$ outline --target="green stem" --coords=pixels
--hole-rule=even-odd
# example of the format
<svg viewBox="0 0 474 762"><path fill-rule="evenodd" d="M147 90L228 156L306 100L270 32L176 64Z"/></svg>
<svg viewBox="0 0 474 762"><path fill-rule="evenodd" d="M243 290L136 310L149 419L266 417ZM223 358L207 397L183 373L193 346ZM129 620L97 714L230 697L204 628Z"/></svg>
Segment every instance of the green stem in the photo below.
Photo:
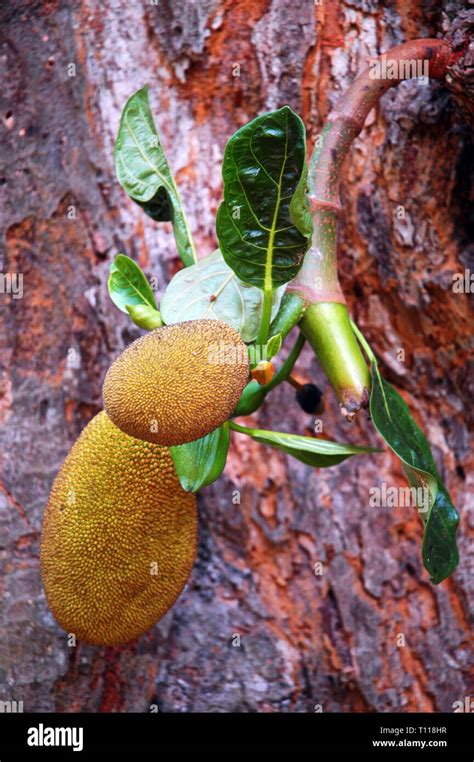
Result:
<svg viewBox="0 0 474 762"><path fill-rule="evenodd" d="M194 240L192 234L178 187L173 176L173 187L175 194L176 204L181 213L182 220L186 234L186 241L183 248L178 245L179 235L176 218L173 222L173 227L178 250L178 252L185 267L190 266L197 263L198 261Z"/></svg>
<svg viewBox="0 0 474 762"><path fill-rule="evenodd" d="M261 322L258 334L255 345L262 346L266 345L271 319L273 290L267 287L264 291Z"/></svg>
<svg viewBox="0 0 474 762"><path fill-rule="evenodd" d="M231 429L244 434L251 436L257 430L248 427L242 426L238 424L231 420L229 422L229 426Z"/></svg>
<svg viewBox="0 0 474 762"><path fill-rule="evenodd" d="M370 362L371 366L371 373L376 375L378 379L381 388L383 388L383 382L378 363L377 359L369 344L362 333L357 326L352 320L351 325L354 332L359 342L363 348ZM385 401L385 405L387 404Z"/></svg>
<svg viewBox="0 0 474 762"><path fill-rule="evenodd" d="M358 340L365 352L370 362L377 362L376 357L367 341L355 323L351 319L351 325L352 329Z"/></svg>

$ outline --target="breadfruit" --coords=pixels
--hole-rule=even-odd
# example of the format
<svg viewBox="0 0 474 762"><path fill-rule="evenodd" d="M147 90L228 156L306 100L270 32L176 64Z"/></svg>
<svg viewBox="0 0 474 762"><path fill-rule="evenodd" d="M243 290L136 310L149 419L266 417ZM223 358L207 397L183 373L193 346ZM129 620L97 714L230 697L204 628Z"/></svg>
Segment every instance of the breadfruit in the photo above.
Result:
<svg viewBox="0 0 474 762"><path fill-rule="evenodd" d="M246 346L237 332L224 322L216 320L194 320L162 327L136 340L122 352L109 369L103 385L103 398L106 411L116 425L131 436L161 445L178 445L198 439L213 431L230 417L248 380L249 364Z"/></svg>
<svg viewBox="0 0 474 762"><path fill-rule="evenodd" d="M44 516L40 556L42 578L49 607L60 625L69 633L90 644L111 646L127 642L145 632L163 616L178 598L189 576L195 556L197 527L197 516L194 496L181 489L168 448L131 438L112 423L105 412L101 412L89 423L73 446L55 480Z"/></svg>

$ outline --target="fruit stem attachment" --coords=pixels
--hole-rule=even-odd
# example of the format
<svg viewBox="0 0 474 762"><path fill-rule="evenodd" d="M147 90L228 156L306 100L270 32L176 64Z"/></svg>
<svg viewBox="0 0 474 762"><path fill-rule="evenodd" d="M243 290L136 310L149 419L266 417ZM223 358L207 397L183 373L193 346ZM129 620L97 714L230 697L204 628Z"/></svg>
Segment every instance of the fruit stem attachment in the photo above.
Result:
<svg viewBox="0 0 474 762"><path fill-rule="evenodd" d="M305 338L300 332L298 338L286 359L279 370L270 382L262 386L258 386L255 381L248 384L243 393L239 402L234 411L233 416L251 415L261 406L268 392L287 379L291 372L296 362L305 343Z"/></svg>
<svg viewBox="0 0 474 762"><path fill-rule="evenodd" d="M337 273L337 222L341 207L339 196L341 168L352 143L362 130L368 113L388 89L405 79L419 75L420 70L434 79L442 79L456 57L447 41L433 39L420 39L405 43L372 60L370 66L356 78L330 114L321 134L317 137L310 163L308 181L309 191L308 198L313 224L312 245L296 278L289 284L287 292L298 296L304 301L306 308L300 326L316 353L339 399L343 412L350 415L367 405L370 377L359 346L354 336ZM390 76L396 74L395 78L386 78L388 60L390 65Z"/></svg>

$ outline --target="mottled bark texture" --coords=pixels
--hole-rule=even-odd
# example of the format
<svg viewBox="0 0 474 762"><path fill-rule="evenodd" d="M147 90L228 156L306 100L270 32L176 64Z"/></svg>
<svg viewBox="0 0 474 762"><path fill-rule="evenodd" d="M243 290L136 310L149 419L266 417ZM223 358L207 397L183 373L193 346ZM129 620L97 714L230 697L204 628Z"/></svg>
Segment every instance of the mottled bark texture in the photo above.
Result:
<svg viewBox="0 0 474 762"><path fill-rule="evenodd" d="M461 2L346 0L168 0L127 2L10 0L2 5L1 64L5 74L1 96L3 235L2 272L24 274L24 298L1 294L2 431L0 700L23 699L25 710L146 711L155 703L161 711L313 711L316 704L326 711L451 711L453 702L473 694L469 615L474 593L473 558L468 546L474 523L468 460L468 417L472 407L468 353L470 332L469 294L452 293L452 276L470 266L468 131L450 93L439 83L406 82L385 95L353 147L343 172L340 241L341 282L352 314L379 355L386 377L400 390L431 439L436 460L461 513L459 569L451 579L433 588L421 563L421 524L409 509L369 509L369 488L381 484L405 486L402 468L390 453L350 460L335 469L313 470L235 434L225 476L200 496L200 551L188 587L166 619L137 642L121 648L70 647L47 609L39 578L38 549L42 513L54 477L72 442L101 404L101 383L112 358L139 333L108 300L106 282L109 262L119 250L135 258L161 289L179 265L170 227L154 224L129 200L113 178L113 141L126 97L148 81L157 123L178 181L201 255L215 247L214 217L221 195L220 165L226 139L256 114L287 104L301 114L314 141L329 110L370 57L413 37L440 35L464 7ZM299 377L325 387L324 433L331 438L380 444L364 412L353 424L345 422L312 354L305 348ZM256 418L261 426L303 433L315 424L294 402L294 390L286 384L273 392Z"/></svg>

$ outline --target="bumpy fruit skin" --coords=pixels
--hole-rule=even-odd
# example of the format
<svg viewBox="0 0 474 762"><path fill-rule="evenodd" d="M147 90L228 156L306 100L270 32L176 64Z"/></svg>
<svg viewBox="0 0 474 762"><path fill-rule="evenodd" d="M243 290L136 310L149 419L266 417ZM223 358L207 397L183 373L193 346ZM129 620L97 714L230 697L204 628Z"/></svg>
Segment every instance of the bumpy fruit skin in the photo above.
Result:
<svg viewBox="0 0 474 762"><path fill-rule="evenodd" d="M169 610L181 592L190 574L195 556L197 528L197 515L194 496L184 492L178 481L168 449L129 437L112 423L105 412L101 412L86 427L70 451L54 483L44 517L41 547L41 573L48 604L59 624L69 633L90 644L111 646L127 642L145 632Z"/></svg>
<svg viewBox="0 0 474 762"><path fill-rule="evenodd" d="M116 425L131 436L161 445L178 445L198 439L213 431L230 417L248 380L249 364L246 346L237 332L224 322L215 320L194 320L162 327L140 338L127 347L111 366L104 381L103 396L106 411Z"/></svg>

